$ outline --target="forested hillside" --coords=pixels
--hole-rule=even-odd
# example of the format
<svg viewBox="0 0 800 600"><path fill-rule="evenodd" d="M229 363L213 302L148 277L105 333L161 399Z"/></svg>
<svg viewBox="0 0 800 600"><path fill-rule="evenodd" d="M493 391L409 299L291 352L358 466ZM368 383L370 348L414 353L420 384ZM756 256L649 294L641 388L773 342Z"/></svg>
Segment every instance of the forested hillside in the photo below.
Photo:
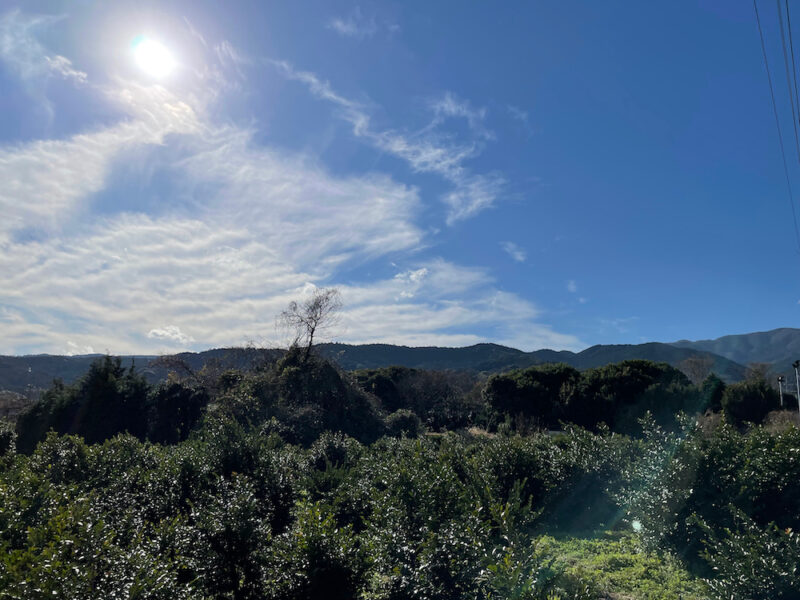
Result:
<svg viewBox="0 0 800 600"><path fill-rule="evenodd" d="M800 358L800 329L790 328L781 328L768 331L737 335L728 335L712 340L704 340L694 341L682 340L674 343L675 346L710 352L727 358L741 364L745 364L757 362L764 363L784 362L788 360Z"/></svg>
<svg viewBox="0 0 800 600"><path fill-rule="evenodd" d="M541 350L526 352L495 344L481 344L460 348L399 346L387 344L356 345L335 343L318 344L318 351L344 369L351 370L397 366L435 370L456 370L480 372L494 372L549 363L565 363L579 369L593 368L624 360L641 359L667 363L678 368L688 360L701 360L707 363L707 371L715 373L727 382L739 381L745 377L747 365L752 362L770 362L757 359L761 354L745 354L739 362L724 353L716 353L702 347L703 342L670 344L654 343L631 345L596 345L580 352ZM0 389L19 393L47 388L55 378L70 384L86 371L98 355L68 356L36 355L32 356L0 356ZM163 380L169 371L169 362L163 358L176 358L197 371L205 365L230 368L247 368L281 354L282 350L249 348L219 348L196 353L186 352L171 356L122 356L124 366L136 364L151 384ZM785 361L795 355L787 354L783 346L775 346L771 353Z"/></svg>

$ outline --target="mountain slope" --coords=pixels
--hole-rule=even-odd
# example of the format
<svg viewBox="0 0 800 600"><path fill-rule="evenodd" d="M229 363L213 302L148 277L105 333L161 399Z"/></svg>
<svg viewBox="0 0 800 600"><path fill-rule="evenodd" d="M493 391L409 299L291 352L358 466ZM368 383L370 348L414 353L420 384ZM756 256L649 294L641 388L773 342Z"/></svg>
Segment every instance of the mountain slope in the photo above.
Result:
<svg viewBox="0 0 800 600"><path fill-rule="evenodd" d="M393 365L431 369L466 369L480 371L498 371L547 363L563 362L582 370L630 359L642 359L669 363L675 367L688 358L700 356L712 358L712 370L727 381L735 381L743 378L745 370L743 366L727 359L704 351L687 348L680 348L661 343L647 343L636 345L597 345L578 353L567 351L539 350L527 353L519 350L493 344L480 344L463 348L411 347L384 345L380 344L355 346L344 344L323 344L319 348L323 355L338 362L341 367L348 370L367 368L376 368Z"/></svg>
<svg viewBox="0 0 800 600"><path fill-rule="evenodd" d="M393 365L436 370L454 369L461 370L492 371L545 362L563 362L574 356L573 352L545 350L528 353L516 349L495 344L486 343L460 348L436 347L412 347L383 344L351 345L347 344L332 343L319 345L318 350L326 357L337 362L344 369L349 370L384 367Z"/></svg>
<svg viewBox="0 0 800 600"><path fill-rule="evenodd" d="M334 343L317 345L318 351L347 370L382 367L395 365L434 370L468 370L484 372L494 372L546 363L563 362L582 370L630 359L643 359L668 363L679 368L682 361L694 357L709 357L712 362L712 370L726 381L735 381L744 378L745 368L736 362L703 349L654 342L635 345L597 345L578 353L567 351L540 350L527 352L495 344L481 344L460 348L394 346L386 344L353 345ZM40 389L49 387L55 377L69 384L85 373L90 365L99 355L70 356L35 355L31 356L0 356L0 388L21 393L30 388ZM273 359L280 354L280 350L264 350L249 348L211 349L200 353L182 353L175 356L196 371L211 362L220 368L248 368L260 361ZM123 358L123 366L136 365L151 382L162 380L173 367L160 361L154 356L127 356Z"/></svg>
<svg viewBox="0 0 800 600"><path fill-rule="evenodd" d="M650 360L656 362L666 362L673 366L680 367L681 363L687 359L695 357L708 357L712 359L711 370L726 381L737 381L744 378L745 370L744 366L722 356L706 351L689 348L682 348L655 342L635 345L598 345L587 349L575 355L575 361L570 363L577 368L584 369L596 367L625 360L636 359Z"/></svg>
<svg viewBox="0 0 800 600"><path fill-rule="evenodd" d="M713 353L745 365L749 363L758 362L772 363L795 360L800 358L800 329L790 328L781 328L770 331L725 336L712 340L703 340L695 341L681 340L672 344L677 347L694 349Z"/></svg>

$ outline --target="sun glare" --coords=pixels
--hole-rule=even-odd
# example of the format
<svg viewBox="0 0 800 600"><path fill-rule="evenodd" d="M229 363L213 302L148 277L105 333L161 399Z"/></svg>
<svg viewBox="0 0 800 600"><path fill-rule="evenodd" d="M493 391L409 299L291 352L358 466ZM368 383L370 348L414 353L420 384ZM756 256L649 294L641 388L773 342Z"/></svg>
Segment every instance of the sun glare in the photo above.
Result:
<svg viewBox="0 0 800 600"><path fill-rule="evenodd" d="M163 45L157 41L141 36L140 36L133 41L133 52L134 58L139 68L149 75L156 78L163 78L169 75L173 70L175 66L175 61L169 50Z"/></svg>

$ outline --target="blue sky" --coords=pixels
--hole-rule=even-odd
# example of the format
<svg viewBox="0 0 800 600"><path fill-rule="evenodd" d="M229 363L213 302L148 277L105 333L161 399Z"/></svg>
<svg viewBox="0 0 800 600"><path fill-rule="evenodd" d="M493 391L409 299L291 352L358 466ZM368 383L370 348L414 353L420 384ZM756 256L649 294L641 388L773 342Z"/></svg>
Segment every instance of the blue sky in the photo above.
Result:
<svg viewBox="0 0 800 600"><path fill-rule="evenodd" d="M277 344L285 338L275 319L288 302L320 287L337 286L345 307L329 337L338 341L461 346L488 340L529 350L545 347L578 350L594 344L701 339L797 324L800 264L752 4L745 2L360 2L29 2L0 7L0 353L154 353L242 344ZM764 2L762 16L793 182L800 197L800 184L775 6ZM168 53L154 65L137 62L136 40L159 43Z"/></svg>

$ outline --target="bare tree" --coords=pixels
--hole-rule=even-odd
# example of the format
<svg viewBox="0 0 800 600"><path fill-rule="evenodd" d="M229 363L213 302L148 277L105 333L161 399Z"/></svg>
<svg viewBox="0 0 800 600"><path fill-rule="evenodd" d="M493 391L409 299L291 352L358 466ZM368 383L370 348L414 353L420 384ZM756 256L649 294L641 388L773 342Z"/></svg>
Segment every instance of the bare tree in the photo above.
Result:
<svg viewBox="0 0 800 600"><path fill-rule="evenodd" d="M685 374L693 384L698 385L702 383L711 372L714 364L713 358L709 356L698 355L689 357L677 364L677 368Z"/></svg>
<svg viewBox="0 0 800 600"><path fill-rule="evenodd" d="M335 321L335 315L342 306L340 292L335 288L319 288L309 298L301 302L293 301L289 304L288 308L281 313L280 320L283 324L294 331L294 339L292 346L305 348L304 361L308 359L316 335L333 325Z"/></svg>
<svg viewBox="0 0 800 600"><path fill-rule="evenodd" d="M760 362L751 362L746 367L746 372L745 376L748 381L757 381L761 380L768 381L771 386L772 384L772 379L770 376L772 370L772 366L770 363Z"/></svg>

